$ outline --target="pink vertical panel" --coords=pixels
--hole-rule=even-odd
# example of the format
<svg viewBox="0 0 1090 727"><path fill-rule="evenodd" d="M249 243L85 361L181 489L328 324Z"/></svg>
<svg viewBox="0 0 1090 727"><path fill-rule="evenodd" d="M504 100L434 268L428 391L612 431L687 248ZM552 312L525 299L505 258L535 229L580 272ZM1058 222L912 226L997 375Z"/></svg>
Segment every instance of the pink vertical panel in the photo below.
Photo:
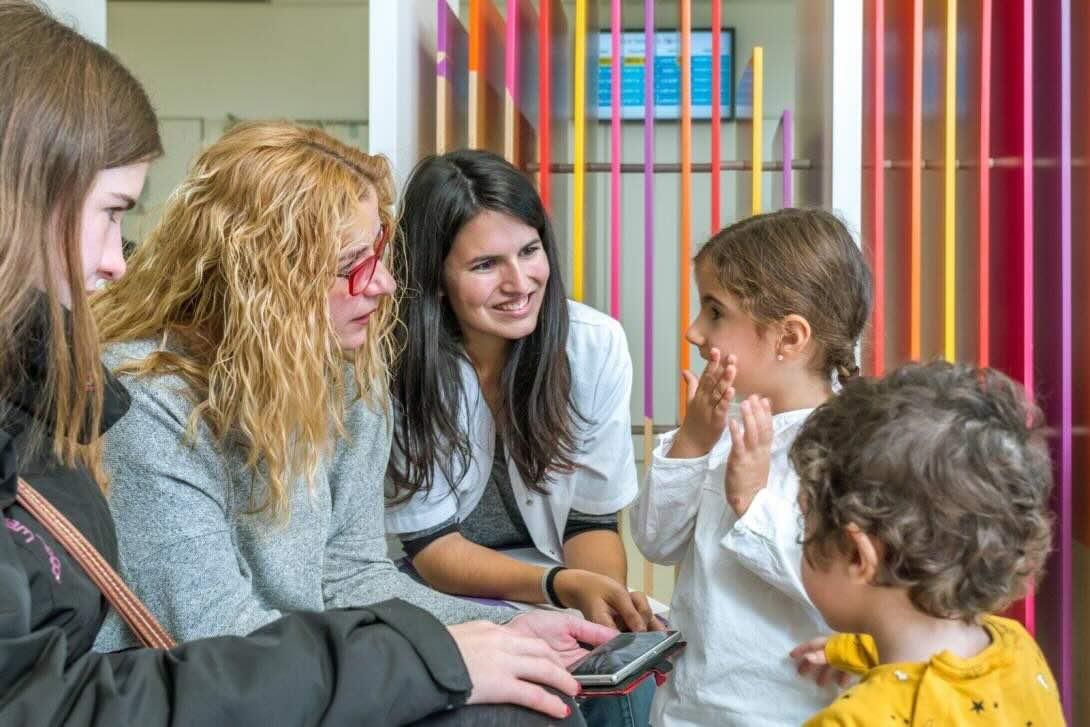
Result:
<svg viewBox="0 0 1090 727"><path fill-rule="evenodd" d="M620 172L622 157L621 130L621 107L620 103L622 86L621 27L621 0L611 0L611 167L610 186L611 208L610 247L610 314L616 319L620 320L620 276L621 254L621 181Z"/></svg>
<svg viewBox="0 0 1090 727"><path fill-rule="evenodd" d="M712 106L710 131L711 137L710 159L711 167L711 191L710 195L711 223L711 235L717 233L721 226L721 142L722 68L722 24L720 0L711 0L712 64L712 89L711 102Z"/></svg>
<svg viewBox="0 0 1090 727"><path fill-rule="evenodd" d="M873 292L874 297L870 336L864 347L864 366L870 374L881 375L885 367L886 326L885 261L885 135L886 131L885 102L885 75L886 71L885 46L885 0L872 0L865 5L864 36L864 117L863 224L866 247L870 255L874 285Z"/></svg>

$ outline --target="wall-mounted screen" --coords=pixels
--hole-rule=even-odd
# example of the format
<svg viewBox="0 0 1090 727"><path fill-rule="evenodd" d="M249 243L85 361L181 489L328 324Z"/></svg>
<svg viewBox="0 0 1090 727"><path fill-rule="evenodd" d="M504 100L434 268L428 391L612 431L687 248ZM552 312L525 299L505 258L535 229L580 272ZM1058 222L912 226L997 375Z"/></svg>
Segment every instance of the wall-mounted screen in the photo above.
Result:
<svg viewBox="0 0 1090 727"><path fill-rule="evenodd" d="M654 74L655 119L680 119L680 51L680 33L675 30L655 31ZM645 38L643 31L626 31L621 34L621 115L623 119L644 119L644 98ZM712 31L695 29L691 34L692 71L691 75L692 119L710 119L712 96ZM610 31L599 32L598 100L597 118L608 121L611 117L612 56ZM721 113L723 119L734 119L733 69L735 28L723 28L721 36Z"/></svg>

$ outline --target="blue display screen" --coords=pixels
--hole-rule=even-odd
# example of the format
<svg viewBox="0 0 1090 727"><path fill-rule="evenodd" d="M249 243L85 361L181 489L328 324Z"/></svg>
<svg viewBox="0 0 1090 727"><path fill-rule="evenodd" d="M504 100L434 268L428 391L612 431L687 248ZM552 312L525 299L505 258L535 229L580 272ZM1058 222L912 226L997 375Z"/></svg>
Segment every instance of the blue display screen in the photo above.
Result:
<svg viewBox="0 0 1090 727"><path fill-rule="evenodd" d="M676 31L655 31L654 94L656 119L680 119L680 34ZM621 33L621 118L626 119L644 119L645 50L644 34L641 30ZM691 35L691 69L692 118L708 120L711 116L712 84L712 31L693 31ZM611 34L602 31L599 35L598 96L597 118L607 120L611 118L612 69ZM721 114L724 119L734 118L733 73L734 28L724 28L721 37Z"/></svg>

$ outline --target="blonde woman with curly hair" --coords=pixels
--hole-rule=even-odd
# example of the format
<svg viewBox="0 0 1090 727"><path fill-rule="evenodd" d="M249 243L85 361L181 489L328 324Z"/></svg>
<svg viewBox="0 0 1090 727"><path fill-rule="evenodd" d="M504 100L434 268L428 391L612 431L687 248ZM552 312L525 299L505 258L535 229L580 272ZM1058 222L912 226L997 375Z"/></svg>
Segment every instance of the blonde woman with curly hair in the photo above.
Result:
<svg viewBox="0 0 1090 727"><path fill-rule="evenodd" d="M509 622L514 612L437 593L398 571L387 557L383 517L383 481L392 439L388 378L396 313L394 279L387 268L395 243L393 176L386 160L346 146L319 130L286 123L251 123L235 127L200 155L166 206L161 221L131 257L127 275L98 295L93 307L106 346L104 360L132 394L130 413L108 433L104 460L113 482L111 500L126 579L178 639L249 633L288 612L362 606L394 597L414 603L448 624L476 619ZM576 621L539 614L513 620L511 630L526 635L570 635ZM132 636L119 619L108 620L95 646L110 651L132 644ZM597 642L612 635L612 630L590 632L580 621L576 627Z"/></svg>

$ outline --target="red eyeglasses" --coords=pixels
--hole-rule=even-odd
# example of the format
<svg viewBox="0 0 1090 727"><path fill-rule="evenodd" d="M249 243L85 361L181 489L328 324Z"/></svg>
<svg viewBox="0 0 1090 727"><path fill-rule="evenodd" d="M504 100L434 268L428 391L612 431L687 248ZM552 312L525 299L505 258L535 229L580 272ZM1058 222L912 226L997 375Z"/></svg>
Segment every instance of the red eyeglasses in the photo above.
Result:
<svg viewBox="0 0 1090 727"><path fill-rule="evenodd" d="M390 236L390 227L383 222L378 240L375 244L373 254L366 257L344 274L338 274L338 277L347 278L349 286L349 295L354 296L361 294L371 282Z"/></svg>

